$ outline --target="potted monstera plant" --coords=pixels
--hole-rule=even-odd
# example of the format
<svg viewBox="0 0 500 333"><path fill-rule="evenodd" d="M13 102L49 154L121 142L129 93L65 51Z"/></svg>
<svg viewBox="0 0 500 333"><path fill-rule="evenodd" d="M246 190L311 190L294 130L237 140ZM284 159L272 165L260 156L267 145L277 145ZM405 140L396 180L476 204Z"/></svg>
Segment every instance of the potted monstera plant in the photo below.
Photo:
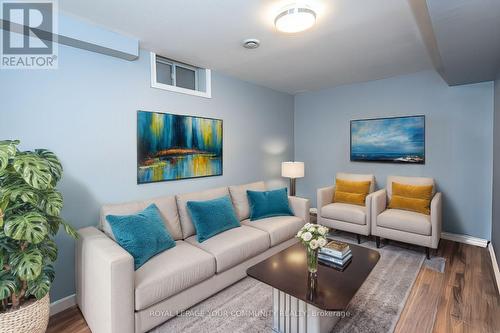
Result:
<svg viewBox="0 0 500 333"><path fill-rule="evenodd" d="M62 195L55 187L61 178L63 169L60 162L54 153L44 149L38 149L34 151L19 151L18 147L19 141L0 141L0 307L0 332L45 332L49 317L49 292L54 276L53 262L57 259L57 247L53 239L61 226L72 237L77 237L76 231L60 217L63 201Z"/></svg>

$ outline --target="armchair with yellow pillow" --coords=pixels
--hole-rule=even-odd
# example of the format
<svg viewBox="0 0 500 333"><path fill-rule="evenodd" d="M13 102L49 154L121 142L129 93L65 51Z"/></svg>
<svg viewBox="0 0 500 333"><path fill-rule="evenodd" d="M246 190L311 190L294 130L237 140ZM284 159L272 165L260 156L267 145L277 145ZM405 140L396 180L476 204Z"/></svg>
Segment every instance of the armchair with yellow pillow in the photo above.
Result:
<svg viewBox="0 0 500 333"><path fill-rule="evenodd" d="M375 187L375 175L364 174L337 173L335 185L318 189L317 192L317 206L318 212L317 219L317 223L331 228L354 233L357 235L358 244L361 240L360 235L370 236L371 207L372 197Z"/></svg>
<svg viewBox="0 0 500 333"><path fill-rule="evenodd" d="M437 249L441 235L442 221L442 194L436 191L434 179L421 177L412 177L390 176L387 179L386 189L378 191L374 194L372 201L372 213L371 234L376 236L377 247L380 247L380 238L394 240L426 247L426 258L430 259L430 249Z"/></svg>

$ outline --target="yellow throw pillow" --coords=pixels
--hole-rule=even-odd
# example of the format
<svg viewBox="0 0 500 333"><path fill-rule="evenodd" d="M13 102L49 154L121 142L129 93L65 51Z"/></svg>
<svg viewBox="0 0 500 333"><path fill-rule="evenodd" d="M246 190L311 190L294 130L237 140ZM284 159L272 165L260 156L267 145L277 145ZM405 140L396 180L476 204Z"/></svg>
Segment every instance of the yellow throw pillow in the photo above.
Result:
<svg viewBox="0 0 500 333"><path fill-rule="evenodd" d="M344 203L359 205L364 206L366 197L368 194L370 189L371 181L353 181L338 179L336 179L335 194L334 192L333 202Z"/></svg>
<svg viewBox="0 0 500 333"><path fill-rule="evenodd" d="M430 215L430 204L432 197L433 185L409 185L392 182L392 196L389 204L389 208L407 210L429 215Z"/></svg>

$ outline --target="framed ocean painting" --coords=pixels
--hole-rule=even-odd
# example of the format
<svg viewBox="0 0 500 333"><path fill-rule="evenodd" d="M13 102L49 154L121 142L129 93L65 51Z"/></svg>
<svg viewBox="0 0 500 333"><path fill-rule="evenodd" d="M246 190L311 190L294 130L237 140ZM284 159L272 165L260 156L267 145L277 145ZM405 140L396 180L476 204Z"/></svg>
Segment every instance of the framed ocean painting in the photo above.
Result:
<svg viewBox="0 0 500 333"><path fill-rule="evenodd" d="M419 115L417 116L412 116L385 118L371 119L351 120L350 126L351 130L350 143L350 161L357 161L385 162L400 163L425 164L425 116Z"/></svg>
<svg viewBox="0 0 500 333"><path fill-rule="evenodd" d="M216 119L154 112L138 111L137 118L137 184L156 182L222 175L223 169L223 120Z"/></svg>

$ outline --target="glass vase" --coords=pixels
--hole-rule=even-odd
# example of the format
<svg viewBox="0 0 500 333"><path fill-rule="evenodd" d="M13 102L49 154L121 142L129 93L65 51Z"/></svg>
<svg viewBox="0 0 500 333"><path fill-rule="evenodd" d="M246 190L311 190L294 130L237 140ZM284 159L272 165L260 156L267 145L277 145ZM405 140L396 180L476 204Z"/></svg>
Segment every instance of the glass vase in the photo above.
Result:
<svg viewBox="0 0 500 333"><path fill-rule="evenodd" d="M318 265L318 249L314 249L314 250L309 247L307 247L307 261L308 269L309 273L314 274L316 274Z"/></svg>

